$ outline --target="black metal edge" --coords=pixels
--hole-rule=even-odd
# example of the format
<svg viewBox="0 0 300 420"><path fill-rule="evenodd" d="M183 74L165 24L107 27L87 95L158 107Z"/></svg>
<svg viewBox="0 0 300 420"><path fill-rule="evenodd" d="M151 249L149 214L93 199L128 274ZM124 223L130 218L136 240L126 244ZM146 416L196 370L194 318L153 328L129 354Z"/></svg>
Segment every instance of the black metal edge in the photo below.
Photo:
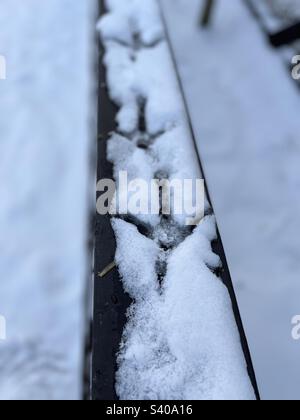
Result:
<svg viewBox="0 0 300 420"><path fill-rule="evenodd" d="M124 291L117 269L112 270L105 278L100 278L97 274L115 260L116 243L115 236L111 224L111 216L101 216L97 213L95 230L94 281L94 302L92 368L92 400L118 400L115 389L116 359L126 321L126 313L130 303L129 297ZM98 147L97 153L98 157L97 172L98 179L113 179L113 165L107 161L107 143L110 133L116 129L115 117L118 109L110 100L106 84L106 70L103 63L104 49L99 36L99 72L98 135L97 143ZM106 12L104 0L99 0L100 16Z"/></svg>
<svg viewBox="0 0 300 420"><path fill-rule="evenodd" d="M300 23L295 23L295 24L288 27L276 33L273 33L269 35L269 39L272 46L276 48L286 45L291 44L296 41L300 39Z"/></svg>
<svg viewBox="0 0 300 420"><path fill-rule="evenodd" d="M97 94L98 74L99 69L97 57L98 49L98 37L92 27L90 37L93 44L91 49L93 55L90 64L93 82L90 94L93 99L90 103L89 116L89 138L92 139L89 152L89 170L87 194L87 200L89 204L88 212L86 246L87 253L86 270L86 286L84 296L84 348L82 366L82 400L87 401L91 399L91 383L92 353L92 330L93 308L93 265L95 242L95 215L94 194L95 190L94 186L96 182L97 158L96 154L97 150L96 138L97 134L97 110L96 112L98 98ZM97 10L94 11L93 22L96 26L98 15Z"/></svg>
<svg viewBox="0 0 300 420"><path fill-rule="evenodd" d="M222 281L227 286L232 303L234 315L241 339L242 348L244 353L248 372L257 400L260 400L260 395L258 387L250 351L238 305L238 304L231 277L219 229L217 228L217 238L213 243L213 251L221 258L222 264L222 269L219 274ZM207 197L213 211L213 207L202 163L198 149L194 130L190 114L189 114L187 101L176 60L175 53L172 44L167 24L160 1L158 0L158 3L160 7L161 16L164 26L168 44L176 74L184 105L190 131L198 161L205 183L205 189Z"/></svg>

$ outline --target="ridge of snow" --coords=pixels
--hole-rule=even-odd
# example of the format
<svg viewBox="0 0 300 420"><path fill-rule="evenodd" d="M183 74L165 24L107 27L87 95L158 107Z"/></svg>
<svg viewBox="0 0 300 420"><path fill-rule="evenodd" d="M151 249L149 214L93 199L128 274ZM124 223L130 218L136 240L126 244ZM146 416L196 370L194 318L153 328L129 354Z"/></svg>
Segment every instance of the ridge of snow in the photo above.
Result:
<svg viewBox="0 0 300 420"><path fill-rule="evenodd" d="M173 214L168 220L161 217L155 220L138 216L134 223L115 218L112 223L117 242L116 260L125 290L134 300L128 312L128 322L124 332L119 354L116 390L119 397L124 400L164 399L169 400L214 400L223 399L246 400L255 398L246 365L228 291L213 271L220 266L220 258L212 252L211 242L216 238L216 224L213 216L205 216L194 230L183 225L183 219ZM170 179L178 177L195 179L201 176L187 121L183 103L162 26L158 6L156 0L130 1L128 10L123 1L111 1L107 2L109 13L101 19L98 25L106 51L104 61L107 68L108 85L111 98L121 109L117 117L118 133L113 133L108 146L108 158L114 165L116 181L120 170L128 170L131 177L143 177L147 180L155 174L160 173ZM145 110L146 133L140 131L140 118ZM145 237L138 229L140 223L146 223L148 232ZM141 150L138 145L142 140L146 147ZM146 33L154 36L146 38Z"/></svg>

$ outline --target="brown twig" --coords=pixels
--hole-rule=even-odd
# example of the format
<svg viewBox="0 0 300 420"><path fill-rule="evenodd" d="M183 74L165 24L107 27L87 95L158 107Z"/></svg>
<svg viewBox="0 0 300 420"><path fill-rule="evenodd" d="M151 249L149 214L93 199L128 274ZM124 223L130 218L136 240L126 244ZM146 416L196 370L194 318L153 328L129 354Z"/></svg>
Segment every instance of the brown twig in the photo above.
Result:
<svg viewBox="0 0 300 420"><path fill-rule="evenodd" d="M111 263L101 272L97 274L101 278L103 278L107 276L115 267L116 269L116 263L115 261Z"/></svg>

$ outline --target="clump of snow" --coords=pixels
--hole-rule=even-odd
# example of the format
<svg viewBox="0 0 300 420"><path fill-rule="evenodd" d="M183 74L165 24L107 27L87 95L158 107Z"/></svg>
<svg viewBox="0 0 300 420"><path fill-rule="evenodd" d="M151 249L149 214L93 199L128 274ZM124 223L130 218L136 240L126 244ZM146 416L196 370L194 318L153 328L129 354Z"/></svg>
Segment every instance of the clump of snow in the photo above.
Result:
<svg viewBox="0 0 300 420"><path fill-rule="evenodd" d="M155 263L158 257L159 252L159 248L155 242L140 234L134 225L118 219L113 219L113 226L116 236L118 244L116 256L116 261L123 275L123 282L126 290L131 296L135 300L140 303L151 294L158 292L158 287L155 268Z"/></svg>
<svg viewBox="0 0 300 420"><path fill-rule="evenodd" d="M121 399L138 400L150 399L199 400L241 400L254 398L253 390L246 372L244 356L239 343L239 337L234 318L230 299L225 287L210 270L220 265L219 258L211 251L211 240L215 238L215 222L213 217L206 217L193 233L172 252L168 260L168 270L163 287L160 289L154 269L159 250L154 242L142 236L135 227L122 221L115 220L113 224L118 244L117 261L126 291L129 292L134 301L129 313L129 320L124 335L118 360L120 367L117 377L117 392Z"/></svg>
<svg viewBox="0 0 300 420"><path fill-rule="evenodd" d="M126 42L132 45L137 34L140 38L144 45L151 45L159 41L163 36L163 27L161 21L157 19L158 13L158 5L152 0L143 0L143 6L140 5L141 0L127 0L126 2L122 0L107 0L106 3L107 8L110 13L106 14L99 23L98 26L102 33L103 39L110 39L112 38L118 40L122 43Z"/></svg>
<svg viewBox="0 0 300 420"><path fill-rule="evenodd" d="M211 244L217 235L214 216L203 217L195 231L185 225L183 215L176 215L173 207L170 217L139 215L133 220L125 221L117 218L112 221L117 241L116 261L125 289L133 299L118 358L117 392L120 399L180 399L254 399L254 393L250 382L228 291L213 270L220 266L220 258L212 252ZM107 68L108 85L111 98L121 108L117 117L118 133L113 133L108 144L108 158L114 165L114 173L119 189L123 193L119 178L120 171L127 171L129 179L142 178L147 181L155 177L171 181L175 179L198 179L201 174L188 125L184 107L162 25L156 1L150 0L124 2L125 1L107 1L109 13L103 17L98 25L106 50L104 61ZM140 223L147 225L147 229L140 229ZM141 116L145 120L141 125Z"/></svg>
<svg viewBox="0 0 300 420"><path fill-rule="evenodd" d="M140 106L140 102L144 99L146 102L145 111L147 119L147 129L150 135L154 135L180 124L184 118L183 105L178 93L176 77L172 69L171 59L165 40L152 48L148 48L137 50L133 50L126 46L117 43L110 39L105 41L106 51L104 61L108 69L107 80L112 99L121 107L117 119L120 131L128 134L137 130L138 126ZM153 63L160 63L154 67Z"/></svg>
<svg viewBox="0 0 300 420"><path fill-rule="evenodd" d="M187 135L187 130L185 124L170 130L158 136L154 142L147 141L151 143L148 150L137 147L142 135L136 134L131 140L122 135L113 133L108 143L108 160L114 163L114 176L117 182L118 196L120 200L129 199L137 192L133 191L128 194L127 185L123 185L120 181L120 173L126 171L128 183L137 179L145 181L149 187L152 180L156 179L162 174L170 181L181 181L183 186L183 180L194 180L201 177L201 172L195 158L195 152L190 139ZM153 202L157 197L151 194L151 189L149 188L147 211L142 214L137 215L138 219L153 226L157 226L161 220L157 215L151 214L151 205L158 209L159 203ZM174 208L171 207L171 212L175 220L182 226L186 224L186 214L174 214ZM171 192L171 200L174 200L174 193L172 188ZM183 199L188 200L189 196L187 194ZM153 201L150 206L150 198L152 198ZM206 201L206 209L208 209L208 204ZM183 141L186 137L187 141Z"/></svg>
<svg viewBox="0 0 300 420"><path fill-rule="evenodd" d="M151 189L147 187L150 186L155 174L154 165L154 160L152 156L146 153L146 151L137 147L134 142L121 135L114 133L108 143L108 160L114 163L114 176L117 182L118 200L116 204L117 208L118 209L121 202L129 202L132 197L136 194L137 188L133 188L132 191L128 191L128 184L124 185L120 180L120 173L126 171L128 183L132 182L138 179L146 183L147 189L145 193L147 194L144 201L148 204L146 209L138 215L134 214L138 219L145 223L147 223L154 227L159 224L160 220L158 213L156 214L151 214L151 207L150 203L151 195ZM159 195L153 196L153 201L156 197L156 203L152 204L159 209L158 196ZM138 191L142 192L141 187Z"/></svg>

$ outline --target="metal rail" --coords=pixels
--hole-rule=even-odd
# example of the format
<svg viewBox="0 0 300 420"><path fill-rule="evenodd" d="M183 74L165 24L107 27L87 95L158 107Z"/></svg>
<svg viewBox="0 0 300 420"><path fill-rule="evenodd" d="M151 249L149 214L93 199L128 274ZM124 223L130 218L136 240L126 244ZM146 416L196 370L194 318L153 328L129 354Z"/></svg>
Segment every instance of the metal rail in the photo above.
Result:
<svg viewBox="0 0 300 420"><path fill-rule="evenodd" d="M94 304L92 372L92 400L117 400L115 389L116 358L126 320L126 311L130 304L129 296L125 294L116 267L103 278L98 275L115 259L116 243L109 215L101 216L97 214L95 231ZM113 179L113 168L106 158L107 142L110 133L116 129L115 117L118 109L110 100L106 84L106 72L103 62L104 48L99 40L99 84L98 125L98 158L97 171L98 179ZM100 9L101 15L106 12L104 0L100 0Z"/></svg>
<svg viewBox="0 0 300 420"><path fill-rule="evenodd" d="M111 223L110 216L104 216L96 215L95 262L94 307L93 332L92 383L92 400L118 400L115 389L115 376L117 368L116 359L124 327L126 323L126 312L131 302L129 297L124 291L119 276L118 270L111 264L115 257L116 243ZM113 180L113 167L106 159L107 143L110 133L116 129L115 117L118 110L109 97L106 82L106 72L103 62L104 47L99 40L99 95L98 128L98 179L108 178ZM219 232L218 237L213 244L213 251L219 255L222 261L222 268L218 274L221 279L227 287L231 298L236 321L240 334L243 349L248 368L248 372L258 400L259 394L254 371L247 341L243 327L222 243ZM101 15L106 12L104 0L100 0ZM110 264L111 268L105 276L99 276ZM196 148L195 148L199 161L199 165L202 169L201 161ZM192 126L190 121L191 134L195 143ZM174 65L178 76L176 64L173 53ZM182 94L184 99L182 86L178 77ZM168 41L172 52L169 36ZM167 28L165 24L167 34ZM188 117L188 111L186 107Z"/></svg>

